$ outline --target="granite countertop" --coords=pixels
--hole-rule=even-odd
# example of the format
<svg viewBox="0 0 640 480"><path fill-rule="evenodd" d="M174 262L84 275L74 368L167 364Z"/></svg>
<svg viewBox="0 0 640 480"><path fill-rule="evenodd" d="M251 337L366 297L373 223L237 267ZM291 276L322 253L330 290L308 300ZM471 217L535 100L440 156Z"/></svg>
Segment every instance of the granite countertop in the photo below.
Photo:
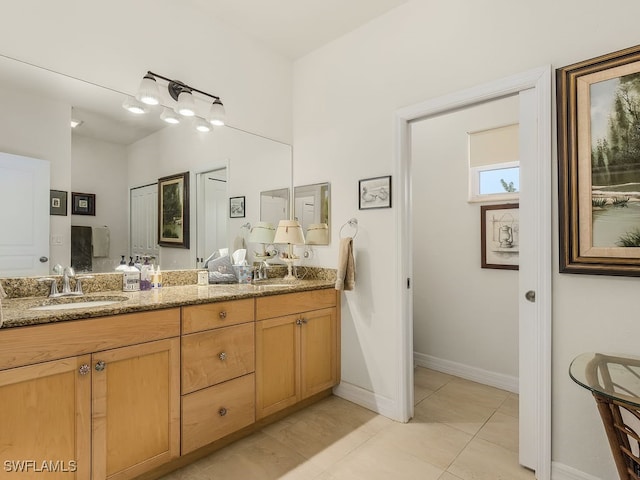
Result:
<svg viewBox="0 0 640 480"><path fill-rule="evenodd" d="M89 293L81 297L60 297L53 299L46 297L34 297L12 298L3 300L2 307L4 321L1 329L15 327L130 313L175 307L240 299L320 289L333 288L336 282L328 279L300 280L287 284L281 280L274 279L255 284L223 284L199 286L195 285L172 286L146 291L134 292L108 291ZM34 307L64 303L74 303L79 301L117 301L108 305L67 309L63 308L55 310L33 310Z"/></svg>

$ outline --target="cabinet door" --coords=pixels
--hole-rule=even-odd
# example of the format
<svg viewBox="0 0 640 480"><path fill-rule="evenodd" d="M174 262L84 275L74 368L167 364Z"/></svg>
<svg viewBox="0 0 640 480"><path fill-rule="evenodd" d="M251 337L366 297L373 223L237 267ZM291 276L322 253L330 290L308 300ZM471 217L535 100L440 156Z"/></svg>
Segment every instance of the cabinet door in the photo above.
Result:
<svg viewBox="0 0 640 480"><path fill-rule="evenodd" d="M299 349L300 327L296 323L298 316L293 315L256 322L256 419L262 418L296 403L299 399Z"/></svg>
<svg viewBox="0 0 640 480"><path fill-rule="evenodd" d="M92 354L93 417L93 480L112 479L130 479L179 456L179 347L179 338L172 338Z"/></svg>
<svg viewBox="0 0 640 480"><path fill-rule="evenodd" d="M40 479L44 476L48 479L86 479L90 477L90 423L91 393L90 356L86 355L0 371L0 447L3 463L0 469L0 478Z"/></svg>
<svg viewBox="0 0 640 480"><path fill-rule="evenodd" d="M301 365L301 399L306 398L334 386L337 382L338 375L337 368L337 317L335 308L329 308L305 313L301 315L302 325L300 329L301 337L300 357Z"/></svg>

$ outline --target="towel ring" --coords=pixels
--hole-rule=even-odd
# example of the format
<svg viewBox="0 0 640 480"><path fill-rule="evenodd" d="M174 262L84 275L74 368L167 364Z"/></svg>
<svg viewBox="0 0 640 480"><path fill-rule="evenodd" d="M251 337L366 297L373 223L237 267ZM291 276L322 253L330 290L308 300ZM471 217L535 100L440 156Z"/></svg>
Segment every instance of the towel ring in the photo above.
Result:
<svg viewBox="0 0 640 480"><path fill-rule="evenodd" d="M356 230L352 237L354 240L358 233L358 221L356 218L352 218L349 220L344 224L342 226L339 233L340 238L344 238L343 235L343 229L348 226Z"/></svg>

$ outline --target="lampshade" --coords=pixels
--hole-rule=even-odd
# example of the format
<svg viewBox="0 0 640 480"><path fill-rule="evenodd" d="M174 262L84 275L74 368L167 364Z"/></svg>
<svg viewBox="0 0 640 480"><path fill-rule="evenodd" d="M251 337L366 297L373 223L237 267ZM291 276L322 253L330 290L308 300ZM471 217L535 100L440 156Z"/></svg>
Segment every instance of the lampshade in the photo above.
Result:
<svg viewBox="0 0 640 480"><path fill-rule="evenodd" d="M306 235L306 244L314 244L327 245L329 242L329 231L328 226L325 222L321 224L310 224L307 230Z"/></svg>
<svg viewBox="0 0 640 480"><path fill-rule="evenodd" d="M211 129L211 125L206 121L202 118L198 117L196 117L195 122L195 128L200 132L201 132L205 133L210 131Z"/></svg>
<svg viewBox="0 0 640 480"><path fill-rule="evenodd" d="M274 243L275 229L272 223L266 222L259 222L254 225L249 234L248 242L253 243L258 243L269 244Z"/></svg>
<svg viewBox="0 0 640 480"><path fill-rule="evenodd" d="M158 105L160 102L160 96L158 86L155 78L151 74L146 74L142 80L139 87L138 92L136 99L148 105Z"/></svg>
<svg viewBox="0 0 640 480"><path fill-rule="evenodd" d="M171 124L176 124L180 123L180 117L174 112L165 106L160 117L164 122Z"/></svg>
<svg viewBox="0 0 640 480"><path fill-rule="evenodd" d="M298 221L294 220L281 220L278 225L273 242L275 243L282 244L301 245L305 243L304 235L301 227Z"/></svg>
<svg viewBox="0 0 640 480"><path fill-rule="evenodd" d="M148 107L132 97L127 97L124 101L122 105L125 109L132 113L137 114L142 114L147 113Z"/></svg>
<svg viewBox="0 0 640 480"><path fill-rule="evenodd" d="M225 125L226 117L226 113L224 107L222 103L218 98L213 103L210 109L208 120L212 125L217 126L221 126Z"/></svg>
<svg viewBox="0 0 640 480"><path fill-rule="evenodd" d="M178 97L176 108L177 113L183 116L189 117L195 115L195 103L192 94L188 90L183 90Z"/></svg>

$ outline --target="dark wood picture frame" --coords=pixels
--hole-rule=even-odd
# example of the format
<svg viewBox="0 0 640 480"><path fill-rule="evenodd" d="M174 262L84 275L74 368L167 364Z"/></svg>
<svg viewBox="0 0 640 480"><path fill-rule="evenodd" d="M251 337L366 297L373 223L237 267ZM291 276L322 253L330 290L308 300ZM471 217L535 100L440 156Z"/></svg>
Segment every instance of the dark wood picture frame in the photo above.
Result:
<svg viewBox="0 0 640 480"><path fill-rule="evenodd" d="M190 218L189 201L189 171L177 174L158 179L158 244L165 247L190 248L189 237Z"/></svg>
<svg viewBox="0 0 640 480"><path fill-rule="evenodd" d="M67 204L68 194L66 191L54 190L50 190L50 215L67 216Z"/></svg>
<svg viewBox="0 0 640 480"><path fill-rule="evenodd" d="M519 203L509 203L508 204L482 205L480 210L481 214L481 268L515 270L519 270L518 258L519 254Z"/></svg>
<svg viewBox="0 0 640 480"><path fill-rule="evenodd" d="M640 107L640 45L556 69L557 100L559 216L559 269L561 273L640 276L640 248L629 248L640 244L640 229L634 226L630 217L640 212L640 119L634 115Z"/></svg>
<svg viewBox="0 0 640 480"><path fill-rule="evenodd" d="M84 215L95 216L96 200L96 194L86 193L72 192L71 197L71 215Z"/></svg>
<svg viewBox="0 0 640 480"><path fill-rule="evenodd" d="M245 196L237 196L235 197L230 197L229 202L229 210L230 218L244 218L246 214L246 201Z"/></svg>
<svg viewBox="0 0 640 480"><path fill-rule="evenodd" d="M389 175L359 180L358 185L359 210L387 208L392 208L392 177Z"/></svg>

